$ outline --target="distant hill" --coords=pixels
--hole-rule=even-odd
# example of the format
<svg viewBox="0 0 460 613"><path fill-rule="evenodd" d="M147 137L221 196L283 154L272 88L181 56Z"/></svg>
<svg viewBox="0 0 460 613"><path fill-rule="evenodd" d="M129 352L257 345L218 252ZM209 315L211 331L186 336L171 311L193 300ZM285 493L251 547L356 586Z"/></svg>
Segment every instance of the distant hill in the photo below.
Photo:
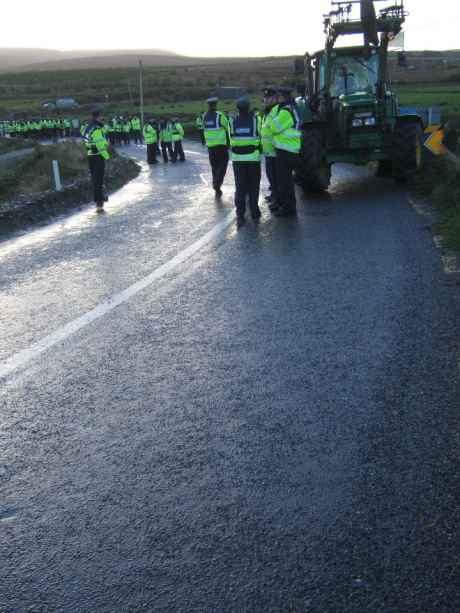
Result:
<svg viewBox="0 0 460 613"><path fill-rule="evenodd" d="M93 68L124 67L134 66L140 57L149 65L168 65L172 63L179 63L187 59L172 52L160 49L122 50L89 50L61 51L49 49L27 48L0 48L0 72L38 70L65 70Z"/></svg>

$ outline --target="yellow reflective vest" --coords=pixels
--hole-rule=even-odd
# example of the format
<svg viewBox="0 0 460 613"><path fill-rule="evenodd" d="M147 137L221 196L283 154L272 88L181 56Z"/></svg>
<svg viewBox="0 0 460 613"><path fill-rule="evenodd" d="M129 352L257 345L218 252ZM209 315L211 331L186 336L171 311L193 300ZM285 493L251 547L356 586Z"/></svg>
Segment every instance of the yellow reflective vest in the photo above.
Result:
<svg viewBox="0 0 460 613"><path fill-rule="evenodd" d="M93 122L86 128L84 135L85 145L87 149L88 156L100 155L103 159L107 160L110 158L110 154L108 150L109 146L105 133L104 126L99 122Z"/></svg>
<svg viewBox="0 0 460 613"><path fill-rule="evenodd" d="M215 146L228 145L227 137L228 125L229 125L227 117L221 111L209 111L203 115L203 125L205 142L207 147L211 148Z"/></svg>

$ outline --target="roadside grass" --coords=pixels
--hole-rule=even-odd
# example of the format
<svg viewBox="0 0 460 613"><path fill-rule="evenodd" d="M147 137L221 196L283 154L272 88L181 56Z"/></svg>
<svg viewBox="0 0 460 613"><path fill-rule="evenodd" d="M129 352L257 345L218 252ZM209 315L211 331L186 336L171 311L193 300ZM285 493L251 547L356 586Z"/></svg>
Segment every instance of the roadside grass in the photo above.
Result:
<svg viewBox="0 0 460 613"><path fill-rule="evenodd" d="M42 222L92 201L92 190L86 153L83 143L67 141L53 145L37 147L34 153L24 159L19 160L12 168L0 169L0 240L15 231L27 228L32 224ZM105 191L109 194L120 188L139 174L141 167L132 160L115 153L108 162L104 179ZM63 191L57 192L53 189L52 164L53 159L59 160Z"/></svg>
<svg viewBox="0 0 460 613"><path fill-rule="evenodd" d="M77 180L89 182L88 162L84 145L78 141L68 141L50 145L38 145L32 155L25 160L21 160L12 168L0 170L0 202L5 202L18 196L28 196L45 192L54 188L52 165L53 160L58 160L61 178L64 188L68 185ZM130 160L114 155L108 164L107 181L109 189L116 189L137 174L137 165Z"/></svg>
<svg viewBox="0 0 460 613"><path fill-rule="evenodd" d="M29 165L22 176L18 187L23 194L27 194L49 190L53 188L52 167L52 161L58 159L61 178L64 183L76 178L87 171L88 166L84 146L78 142L65 142L57 144L44 146L39 146L33 164Z"/></svg>
<svg viewBox="0 0 460 613"><path fill-rule="evenodd" d="M22 139L8 138L0 137L0 155L6 153L35 146L35 141L27 139Z"/></svg>
<svg viewBox="0 0 460 613"><path fill-rule="evenodd" d="M425 165L424 169L414 177L413 186L415 193L429 198L439 212L440 220L435 226L435 230L443 236L443 244L445 248L460 251L460 165L456 165L449 160L444 158L431 160L429 164Z"/></svg>
<svg viewBox="0 0 460 613"><path fill-rule="evenodd" d="M403 106L428 107L437 106L441 108L443 119L447 119L460 118L460 88L453 83L435 84L428 84L406 84L395 85L395 89L398 95L400 104Z"/></svg>

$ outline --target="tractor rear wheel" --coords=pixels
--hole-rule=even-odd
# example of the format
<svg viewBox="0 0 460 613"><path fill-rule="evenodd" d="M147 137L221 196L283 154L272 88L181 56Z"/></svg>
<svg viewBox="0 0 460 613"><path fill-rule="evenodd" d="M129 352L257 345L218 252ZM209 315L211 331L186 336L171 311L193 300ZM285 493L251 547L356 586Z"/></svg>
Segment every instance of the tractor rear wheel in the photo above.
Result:
<svg viewBox="0 0 460 613"><path fill-rule="evenodd" d="M331 174L331 166L327 161L325 154L323 134L319 129L312 128L304 131L297 175L297 181L303 188L307 192L321 192L327 190L330 184Z"/></svg>
<svg viewBox="0 0 460 613"><path fill-rule="evenodd" d="M397 123L393 138L393 176L398 182L406 181L411 174L421 169L422 165L423 139L423 131L421 125L418 121L401 121Z"/></svg>

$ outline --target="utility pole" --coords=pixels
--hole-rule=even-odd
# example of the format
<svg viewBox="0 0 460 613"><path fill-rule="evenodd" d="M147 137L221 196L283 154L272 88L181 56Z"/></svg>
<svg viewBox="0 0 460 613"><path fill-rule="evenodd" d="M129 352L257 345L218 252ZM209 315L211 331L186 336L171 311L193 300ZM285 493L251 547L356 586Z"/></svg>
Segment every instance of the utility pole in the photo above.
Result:
<svg viewBox="0 0 460 613"><path fill-rule="evenodd" d="M134 106L133 94L132 93L131 82L132 81L128 80L128 87L130 102L131 106Z"/></svg>
<svg viewBox="0 0 460 613"><path fill-rule="evenodd" d="M139 83L140 99L140 103L141 125L141 130L143 130L144 124L144 104L143 83L143 69L142 60L139 59Z"/></svg>

